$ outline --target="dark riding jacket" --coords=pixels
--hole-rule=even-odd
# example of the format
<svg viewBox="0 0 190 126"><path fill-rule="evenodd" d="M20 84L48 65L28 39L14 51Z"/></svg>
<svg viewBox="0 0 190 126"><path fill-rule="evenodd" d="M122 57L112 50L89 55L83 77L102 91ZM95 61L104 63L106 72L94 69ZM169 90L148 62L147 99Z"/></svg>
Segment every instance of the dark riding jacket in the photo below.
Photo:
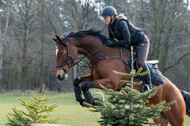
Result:
<svg viewBox="0 0 190 126"><path fill-rule="evenodd" d="M128 20L121 18L116 17L113 22L113 23L108 25L109 34L109 38L111 39L113 45L123 46L125 47L129 47L131 45L137 45L142 42L143 42L144 38L144 33L141 31L142 30L136 27L131 23ZM116 38L119 41L115 41L112 39Z"/></svg>

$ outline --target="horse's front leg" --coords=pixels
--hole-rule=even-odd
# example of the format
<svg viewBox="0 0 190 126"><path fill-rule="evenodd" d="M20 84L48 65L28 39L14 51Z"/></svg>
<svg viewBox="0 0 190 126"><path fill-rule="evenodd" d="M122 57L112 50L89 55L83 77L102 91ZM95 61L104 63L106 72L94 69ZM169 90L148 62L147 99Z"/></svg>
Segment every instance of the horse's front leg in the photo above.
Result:
<svg viewBox="0 0 190 126"><path fill-rule="evenodd" d="M90 74L88 75L87 75L75 78L73 82L75 95L76 101L78 101L80 104L81 105L83 106L84 99L82 97L81 89L79 85L81 83L85 81L91 81L92 80L92 76ZM85 99L89 99L88 96L91 97L93 96L89 96L89 93L91 92L87 91L85 92L83 91L85 98ZM88 100L91 101L92 103L92 100Z"/></svg>
<svg viewBox="0 0 190 126"><path fill-rule="evenodd" d="M97 88L102 89L100 85L100 84L109 89L111 89L115 91L116 91L118 86L117 82L110 81L110 79L108 78L102 78L104 79L100 79L87 82L84 82L81 87L83 91L88 90L90 88Z"/></svg>
<svg viewBox="0 0 190 126"><path fill-rule="evenodd" d="M95 104L94 101L94 100L90 92L89 93L89 88L97 88L101 89L100 85L98 84L102 84L104 87L109 88L115 90L116 90L116 86L114 86L110 83L110 79L106 78L102 79L92 81L84 82L81 87L82 90L85 98L85 101L91 104Z"/></svg>

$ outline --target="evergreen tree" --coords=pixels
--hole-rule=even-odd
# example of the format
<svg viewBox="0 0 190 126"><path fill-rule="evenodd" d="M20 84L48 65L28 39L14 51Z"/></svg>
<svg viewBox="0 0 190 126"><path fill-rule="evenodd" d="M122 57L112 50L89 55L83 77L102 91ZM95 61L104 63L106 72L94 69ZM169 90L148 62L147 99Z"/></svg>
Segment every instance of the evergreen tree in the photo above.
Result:
<svg viewBox="0 0 190 126"><path fill-rule="evenodd" d="M114 71L117 74L130 76L132 80L128 81L123 81L122 79L122 82L127 82L129 86L122 88L120 92L116 92L111 89L108 89L101 85L101 88L102 86L104 92L109 96L108 101L109 102L104 103L100 103L99 102L100 106L94 106L87 104L87 105L93 107L91 108L95 108L90 111L99 112L101 113L101 120L99 121L100 125L105 126L109 125L116 126L135 126L152 125L156 125L156 124L149 120L151 119L159 117L161 112L169 110L170 108L169 106L175 102L175 101L166 104L165 100L161 102L157 105L155 106L151 105L147 106L144 105L149 102L147 99L153 96L154 96L157 91L157 90L161 88L161 86L155 87L150 91L143 93L142 93L135 89L133 89L133 84L140 84L143 82L133 82L133 80L135 76L141 76L150 71L148 71L141 73L142 69L141 67L137 72L136 72L133 67L133 56L132 58L132 71L129 73L122 73ZM133 53L133 48L131 48L131 53Z"/></svg>
<svg viewBox="0 0 190 126"><path fill-rule="evenodd" d="M17 109L16 107L12 108L13 109L13 113L8 113L10 114L6 115L8 119L8 122L4 125L9 126L26 126L27 124L36 123L57 123L57 120L59 119L51 119L49 113L53 111L55 107L58 107L54 104L50 106L47 105L47 101L50 99L43 95L45 85L44 85L40 96L37 96L35 93L31 94L32 101L31 102L27 102L23 100L20 98L18 99L22 101L21 105L25 107L27 111L28 112L26 112L22 110Z"/></svg>

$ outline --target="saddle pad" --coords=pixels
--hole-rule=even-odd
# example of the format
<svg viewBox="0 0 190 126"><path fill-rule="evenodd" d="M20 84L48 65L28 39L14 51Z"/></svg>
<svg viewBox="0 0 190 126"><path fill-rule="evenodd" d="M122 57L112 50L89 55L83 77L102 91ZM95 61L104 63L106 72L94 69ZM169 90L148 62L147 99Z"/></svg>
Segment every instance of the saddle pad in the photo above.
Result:
<svg viewBox="0 0 190 126"><path fill-rule="evenodd" d="M164 81L162 73L157 69L153 69L152 65L150 64L148 64L148 66L150 71L152 83L157 84L164 84Z"/></svg>
<svg viewBox="0 0 190 126"><path fill-rule="evenodd" d="M152 83L160 85L163 85L164 83L163 75L162 74L157 68L153 68L151 64L147 63L148 66L150 71L151 77L151 79ZM131 60L132 62L131 58L131 56L127 62L127 68L129 71L130 73L131 71ZM138 64L135 56L134 60L135 64L134 62L134 67L136 71L137 71L139 67L138 68ZM145 82L144 81L143 77L138 76L134 78L136 80L141 81Z"/></svg>

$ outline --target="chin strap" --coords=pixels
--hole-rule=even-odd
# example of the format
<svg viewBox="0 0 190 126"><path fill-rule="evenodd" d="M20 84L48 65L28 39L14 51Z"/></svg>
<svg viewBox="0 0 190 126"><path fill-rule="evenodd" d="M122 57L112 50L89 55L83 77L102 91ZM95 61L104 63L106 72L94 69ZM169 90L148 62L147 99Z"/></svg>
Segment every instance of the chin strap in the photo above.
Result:
<svg viewBox="0 0 190 126"><path fill-rule="evenodd" d="M110 17L111 17L110 23L108 24L112 24L111 23L115 18L116 17L115 15L113 19L111 15Z"/></svg>

